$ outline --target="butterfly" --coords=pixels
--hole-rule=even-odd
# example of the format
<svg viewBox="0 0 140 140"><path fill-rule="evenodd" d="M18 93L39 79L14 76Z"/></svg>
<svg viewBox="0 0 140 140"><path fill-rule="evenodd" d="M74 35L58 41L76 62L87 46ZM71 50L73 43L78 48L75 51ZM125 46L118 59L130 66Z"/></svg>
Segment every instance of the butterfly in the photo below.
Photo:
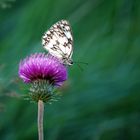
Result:
<svg viewBox="0 0 140 140"><path fill-rule="evenodd" d="M72 56L73 52L73 39L72 32L69 22L66 20L62 20L60 21L59 21L53 25L52 25L48 31L46 31L42 37L42 44L45 49L53 56L59 59L64 65L68 65L69 66L73 64Z"/></svg>

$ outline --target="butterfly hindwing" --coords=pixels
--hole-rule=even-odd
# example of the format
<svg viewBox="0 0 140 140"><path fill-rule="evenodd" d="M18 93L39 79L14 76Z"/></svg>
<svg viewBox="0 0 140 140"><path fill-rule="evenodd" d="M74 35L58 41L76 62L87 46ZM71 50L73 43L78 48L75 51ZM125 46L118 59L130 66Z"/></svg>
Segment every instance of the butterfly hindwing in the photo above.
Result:
<svg viewBox="0 0 140 140"><path fill-rule="evenodd" d="M73 51L73 40L71 28L69 22L65 20L62 20L60 21L55 24L46 32L45 33L42 38L42 44L47 51L52 55L62 60L64 59L64 58L68 60L69 59L71 59Z"/></svg>

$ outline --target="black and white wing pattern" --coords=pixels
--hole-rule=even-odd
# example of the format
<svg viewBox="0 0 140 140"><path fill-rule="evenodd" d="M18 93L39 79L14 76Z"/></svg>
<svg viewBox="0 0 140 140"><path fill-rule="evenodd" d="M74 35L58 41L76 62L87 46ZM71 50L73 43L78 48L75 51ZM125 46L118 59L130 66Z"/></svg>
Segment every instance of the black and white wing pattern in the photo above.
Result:
<svg viewBox="0 0 140 140"><path fill-rule="evenodd" d="M69 22L65 20L62 20L55 23L47 32L46 31L42 37L42 44L45 49L52 55L56 57L61 60L61 62L65 65L72 65L73 63L71 58L73 53L73 40L71 28Z"/></svg>

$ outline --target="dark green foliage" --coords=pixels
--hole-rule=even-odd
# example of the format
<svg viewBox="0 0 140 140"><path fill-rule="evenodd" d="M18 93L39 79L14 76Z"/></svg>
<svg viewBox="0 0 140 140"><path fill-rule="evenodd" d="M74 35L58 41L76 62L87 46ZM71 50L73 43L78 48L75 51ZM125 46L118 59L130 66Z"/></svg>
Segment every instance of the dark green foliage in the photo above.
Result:
<svg viewBox="0 0 140 140"><path fill-rule="evenodd" d="M12 6L3 8L0 1L0 140L37 140L37 105L24 100L22 96L28 94L28 87L23 84L18 78L18 65L20 60L31 53L44 51L41 44L41 36L52 24L62 19L68 19L72 26L74 39L74 50L73 59L76 61L87 62L88 66L80 64L80 66L85 70L81 71L77 66L77 64L69 68L69 79L61 90L62 90L63 95L59 101L55 102L51 105L46 104L45 109L44 124L45 130L44 132L46 140L140 140L140 55L140 0L53 0L17 0L13 2L8 2L8 0L2 1L6 4L7 2Z"/></svg>

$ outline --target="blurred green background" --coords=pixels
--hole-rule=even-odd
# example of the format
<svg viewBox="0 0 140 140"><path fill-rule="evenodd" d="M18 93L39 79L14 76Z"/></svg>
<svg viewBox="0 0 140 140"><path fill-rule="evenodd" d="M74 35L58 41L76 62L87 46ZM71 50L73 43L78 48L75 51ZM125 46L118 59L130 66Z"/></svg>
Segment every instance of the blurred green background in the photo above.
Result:
<svg viewBox="0 0 140 140"><path fill-rule="evenodd" d="M23 99L22 96L27 94L27 86L24 85L22 81L18 79L18 67L19 61L31 53L44 51L41 44L41 38L43 33L53 24L59 20L66 19L71 23L74 39L74 50L73 59L76 61L88 62L88 66L80 64L85 70L81 71L76 64L69 68L69 78L62 89L62 93L63 95L59 101L50 105L46 104L45 108L44 127L45 140L140 140L140 54L140 0L52 0L1 0L0 3L0 140L38 140L36 118L37 120L37 105Z"/></svg>

